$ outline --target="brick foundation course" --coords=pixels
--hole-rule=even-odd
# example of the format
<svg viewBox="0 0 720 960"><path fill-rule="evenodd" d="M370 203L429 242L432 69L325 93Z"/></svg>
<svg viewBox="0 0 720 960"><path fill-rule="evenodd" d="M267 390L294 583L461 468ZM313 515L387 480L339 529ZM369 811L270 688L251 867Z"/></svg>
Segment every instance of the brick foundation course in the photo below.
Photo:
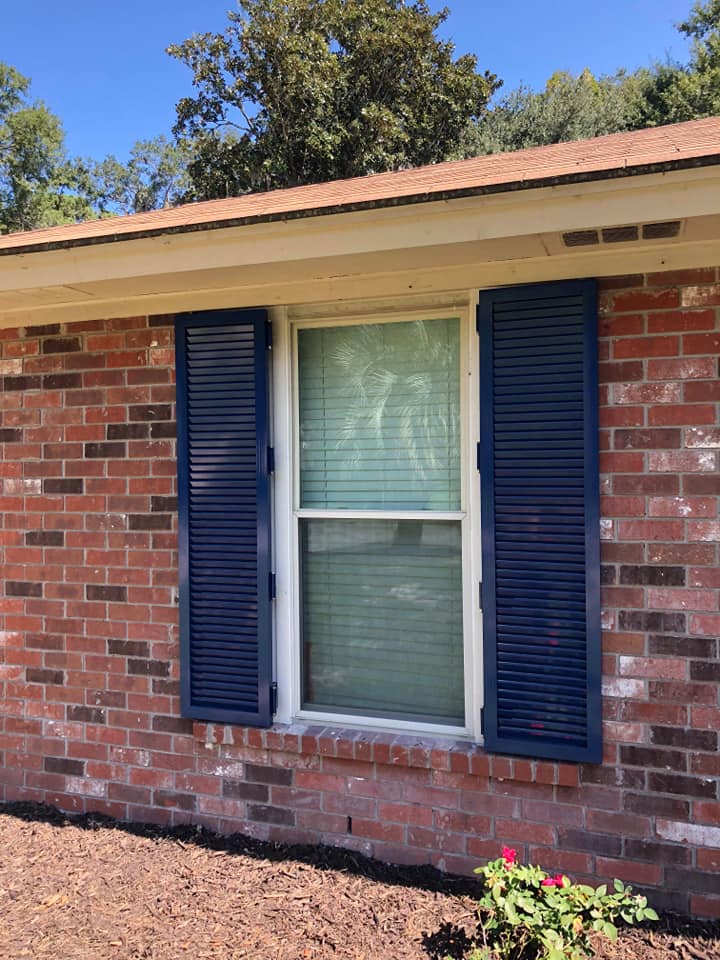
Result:
<svg viewBox="0 0 720 960"><path fill-rule="evenodd" d="M0 541L3 575L0 623L0 799L43 801L71 811L100 811L122 819L198 823L223 832L240 831L262 839L329 843L395 862L430 863L451 872L467 872L508 844L548 869L596 879L618 876L648 890L657 906L720 916L719 601L720 277L715 268L608 279L600 282L601 430L605 763L579 766L493 756L467 743L293 725L262 731L179 719L173 327L171 317L141 317L0 331Z"/></svg>

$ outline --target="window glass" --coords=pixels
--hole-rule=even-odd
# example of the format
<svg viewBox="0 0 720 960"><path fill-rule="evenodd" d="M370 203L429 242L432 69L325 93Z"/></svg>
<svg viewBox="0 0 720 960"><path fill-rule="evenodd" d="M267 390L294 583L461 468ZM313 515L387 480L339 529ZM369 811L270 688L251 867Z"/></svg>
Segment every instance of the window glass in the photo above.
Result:
<svg viewBox="0 0 720 960"><path fill-rule="evenodd" d="M454 318L303 329L299 331L300 506L315 509L459 510L460 502L459 320Z"/></svg>
<svg viewBox="0 0 720 960"><path fill-rule="evenodd" d="M428 722L464 725L461 539L459 522L407 520L343 520L301 519L302 608L304 707Z"/></svg>

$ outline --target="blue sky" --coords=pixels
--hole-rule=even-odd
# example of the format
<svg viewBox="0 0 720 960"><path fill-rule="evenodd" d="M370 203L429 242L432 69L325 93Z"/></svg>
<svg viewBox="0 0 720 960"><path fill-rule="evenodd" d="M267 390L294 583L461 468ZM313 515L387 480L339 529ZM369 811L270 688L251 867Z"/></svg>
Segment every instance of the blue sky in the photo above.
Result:
<svg viewBox="0 0 720 960"><path fill-rule="evenodd" d="M189 70L166 55L164 47L198 32L223 30L227 10L235 7L233 0L122 0L116 4L97 0L4 0L0 33L0 58L33 79L33 93L62 118L70 153L99 158L111 152L124 159L134 141L168 132L174 121L174 102L191 91ZM476 52L480 67L497 73L508 91L522 82L537 89L555 69L576 73L588 66L595 73L611 72L621 65L631 69L668 56L684 60L687 46L673 26L687 15L692 0L605 0L599 3L565 0L542 3L532 0L447 0L452 13L443 30L455 43L458 52ZM429 0L434 10L443 4Z"/></svg>

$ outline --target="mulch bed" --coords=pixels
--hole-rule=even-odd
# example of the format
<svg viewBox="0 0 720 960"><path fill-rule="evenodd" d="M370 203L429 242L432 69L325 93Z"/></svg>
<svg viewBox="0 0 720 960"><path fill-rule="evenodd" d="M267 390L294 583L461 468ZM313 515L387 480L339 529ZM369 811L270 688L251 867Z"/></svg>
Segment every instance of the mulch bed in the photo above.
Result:
<svg viewBox="0 0 720 960"><path fill-rule="evenodd" d="M462 959L475 927L472 895L478 892L477 881L444 876L431 869L390 867L348 852L316 847L290 847L261 843L242 836L220 837L188 827L165 830L150 825L122 824L96 815L66 816L51 808L27 804L0 805L0 957L4 960L23 958L63 960L174 960L178 958L225 960L439 960L448 955ZM702 923L667 916L652 929L623 931L617 943L604 945L598 955L606 960L709 960L720 957L720 923Z"/></svg>

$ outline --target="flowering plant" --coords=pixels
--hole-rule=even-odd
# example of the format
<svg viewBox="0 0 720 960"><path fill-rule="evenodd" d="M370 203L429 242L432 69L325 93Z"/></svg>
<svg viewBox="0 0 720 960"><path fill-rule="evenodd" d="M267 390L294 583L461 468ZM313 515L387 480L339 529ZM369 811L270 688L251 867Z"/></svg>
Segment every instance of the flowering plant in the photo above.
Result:
<svg viewBox="0 0 720 960"><path fill-rule="evenodd" d="M615 879L612 893L605 884L596 888L580 884L574 884L563 874L549 875L538 866L519 864L515 850L504 846L500 858L474 871L485 877L485 893L478 903L478 912L483 943L471 956L470 960L573 960L584 960L592 954L591 937L598 933L612 939L617 937L616 922L621 919L628 923L659 919L655 911L648 907L646 898L632 893L632 888Z"/></svg>

